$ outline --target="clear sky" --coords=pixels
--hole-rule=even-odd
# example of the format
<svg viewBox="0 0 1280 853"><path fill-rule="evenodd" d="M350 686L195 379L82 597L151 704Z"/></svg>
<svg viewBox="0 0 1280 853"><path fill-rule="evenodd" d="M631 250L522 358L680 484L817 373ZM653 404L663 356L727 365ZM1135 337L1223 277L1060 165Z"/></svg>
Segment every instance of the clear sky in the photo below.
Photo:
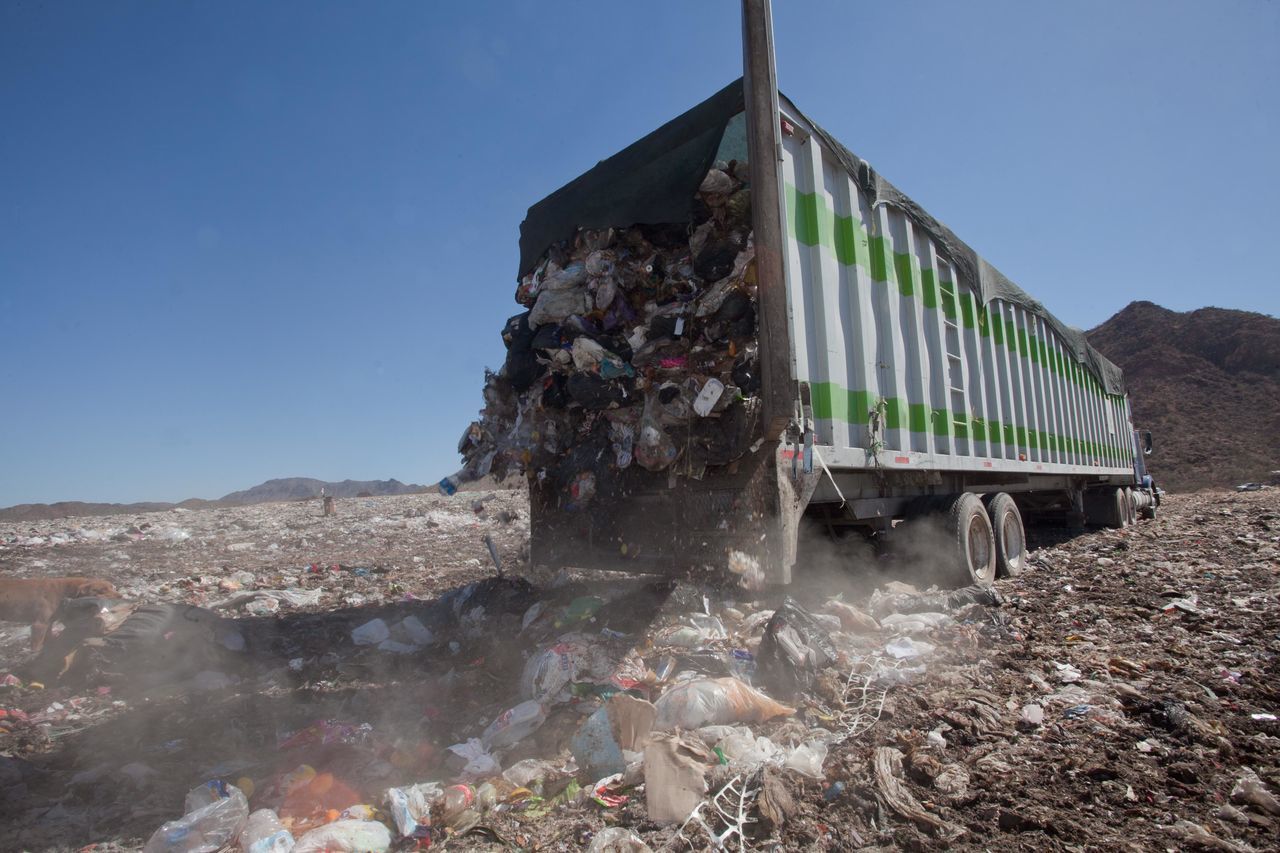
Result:
<svg viewBox="0 0 1280 853"><path fill-rule="evenodd" d="M126 2L6 0L0 8L0 505L61 500L124 501L214 497L276 476L433 481L457 469L456 440L479 407L483 368L501 364L500 325L512 313L519 223L529 205L741 74L739 4L730 0L687 2ZM1070 324L1090 328L1138 298L1181 310L1211 305L1280 314L1277 199L1280 175L1280 4L1269 0L1202 0L818 2L774 2L780 87L807 112Z"/></svg>

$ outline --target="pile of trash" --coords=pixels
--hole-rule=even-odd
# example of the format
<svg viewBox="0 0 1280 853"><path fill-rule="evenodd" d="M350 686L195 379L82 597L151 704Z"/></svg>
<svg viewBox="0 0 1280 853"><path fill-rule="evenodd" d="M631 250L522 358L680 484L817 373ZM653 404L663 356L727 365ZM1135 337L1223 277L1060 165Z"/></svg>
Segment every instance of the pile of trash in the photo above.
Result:
<svg viewBox="0 0 1280 853"><path fill-rule="evenodd" d="M441 492L452 494L461 483L491 475L500 480L522 470L542 483L550 477L565 508L579 509L615 485L616 474L632 466L701 478L708 467L727 465L747 452L758 411L759 380L754 256L746 163L716 163L700 184L692 224L580 231L570 240L553 245L535 269L520 280L515 299L529 310L508 320L501 334L507 349L504 367L486 375L482 419L470 425L458 446L466 466L440 483Z"/></svg>
<svg viewBox="0 0 1280 853"><path fill-rule="evenodd" d="M391 746L387 734L368 724L322 719L280 736L279 752L313 761L209 780L188 794L185 814L154 830L147 851L187 850L192 837L258 850L380 850L478 833L499 838L522 832L557 806L620 816L639 797L647 820L696 845L722 840L726 832L754 838L758 830L725 819L705 805L727 790L735 791L750 814L771 812L775 827L785 820L780 781L788 776L826 783L824 765L832 748L868 730L890 688L919 680L934 646L918 638L974 620L992 624L990 614L973 612L998 606L999 600L979 590L916 594L903 585L878 600L880 620L837 597L813 612L789 597L773 610L752 602L713 603L701 595L700 608L669 617L642 647L632 639L637 600L617 588L569 598L529 588L521 582L496 579L462 587L422 613L438 635L457 637L449 654L462 659L489 647L494 631L520 635L524 649L510 704L495 715L458 723L451 730L471 734L458 742ZM351 630L353 646L398 653L393 637L412 619L422 648L443 646L416 616L397 622L379 618ZM371 786L373 778L392 779L391 769L370 772L362 756L389 756L395 767L420 774L417 781ZM650 849L633 831L594 832L591 850L624 841L631 850ZM340 763L319 761L335 750L346 757Z"/></svg>

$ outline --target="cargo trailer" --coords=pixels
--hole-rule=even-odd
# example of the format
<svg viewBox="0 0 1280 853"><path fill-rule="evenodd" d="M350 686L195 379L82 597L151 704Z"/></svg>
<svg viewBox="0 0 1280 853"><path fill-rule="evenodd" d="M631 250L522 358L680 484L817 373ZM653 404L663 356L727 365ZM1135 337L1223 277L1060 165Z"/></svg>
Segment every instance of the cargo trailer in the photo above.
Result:
<svg viewBox="0 0 1280 853"><path fill-rule="evenodd" d="M582 502L566 499L563 484L530 471L532 560L540 564L662 572L719 564L775 584L791 581L802 523L807 516L833 535L854 530L881 537L925 517L946 529L956 581L985 583L1020 570L1025 556L1024 521L1054 516L1071 525L1090 523L1121 527L1154 512L1159 496L1143 462L1151 437L1134 431L1121 371L920 206L834 138L775 87L768 19L752 18L749 0L745 29L748 74L531 207L521 230L521 276L529 276L552 245L584 230L691 222L691 199L713 164L748 163L761 392L748 425L749 449L731 462L688 476L631 466L613 473L616 483L584 510Z"/></svg>

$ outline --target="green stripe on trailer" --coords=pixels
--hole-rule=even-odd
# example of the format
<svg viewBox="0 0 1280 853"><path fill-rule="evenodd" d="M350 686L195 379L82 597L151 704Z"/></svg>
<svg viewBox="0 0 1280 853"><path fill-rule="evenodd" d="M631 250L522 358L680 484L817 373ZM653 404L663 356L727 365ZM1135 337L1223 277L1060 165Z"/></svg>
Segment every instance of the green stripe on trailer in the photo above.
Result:
<svg viewBox="0 0 1280 853"><path fill-rule="evenodd" d="M971 416L967 413L929 407L924 404L910 403L898 398L878 398L868 391L852 391L832 382L811 383L811 399L815 418L858 425L869 425L872 412L882 407L885 418L885 427L889 429L907 429L915 434L932 432L937 436L953 435L981 442L998 443L1015 450L1044 448L1059 451L1070 449L1077 454L1119 461L1125 461L1125 448L1117 444L1102 444Z"/></svg>
<svg viewBox="0 0 1280 853"><path fill-rule="evenodd" d="M819 193L802 193L794 185L786 184L787 217L791 233L800 244L811 247L820 246L830 249L840 265L860 268L876 282L895 285L901 295L920 298L927 308L941 308L947 319L961 323L966 328L977 327L982 337L993 337L996 343L1034 364L1044 364L1050 371L1067 379L1100 399L1115 400L1122 396L1107 393L1091 373L1073 360L1070 367L1037 336L1018 329L1012 321L992 316L988 307L979 305L971 292L956 293L954 282L939 279L935 270L921 267L915 257L908 253L895 253L890 240L883 236L871 236L859 218L837 215Z"/></svg>

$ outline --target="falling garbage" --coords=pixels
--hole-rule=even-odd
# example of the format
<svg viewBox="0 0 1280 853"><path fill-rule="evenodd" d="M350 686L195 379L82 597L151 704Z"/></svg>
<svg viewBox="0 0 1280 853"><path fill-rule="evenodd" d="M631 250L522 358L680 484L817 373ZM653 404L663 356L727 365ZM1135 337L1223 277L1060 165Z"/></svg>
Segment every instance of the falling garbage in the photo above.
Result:
<svg viewBox="0 0 1280 853"><path fill-rule="evenodd" d="M700 479L709 467L728 465L748 451L750 432L741 427L757 415L759 383L754 254L750 228L750 197L742 164L716 163L696 193L699 214L689 229L637 226L629 228L581 229L568 239L555 243L518 285L515 298L527 311L509 319L501 332L507 355L501 370L487 374L482 418L468 427L459 444L465 467L441 482L440 491L450 495L466 481L523 472L558 489L561 507L586 512L596 495L614 489L618 473L635 464L651 471L673 470Z"/></svg>

